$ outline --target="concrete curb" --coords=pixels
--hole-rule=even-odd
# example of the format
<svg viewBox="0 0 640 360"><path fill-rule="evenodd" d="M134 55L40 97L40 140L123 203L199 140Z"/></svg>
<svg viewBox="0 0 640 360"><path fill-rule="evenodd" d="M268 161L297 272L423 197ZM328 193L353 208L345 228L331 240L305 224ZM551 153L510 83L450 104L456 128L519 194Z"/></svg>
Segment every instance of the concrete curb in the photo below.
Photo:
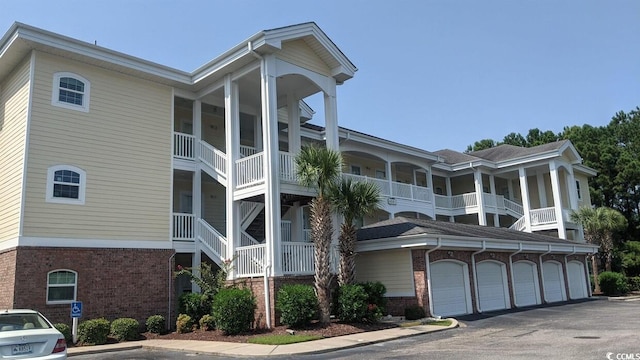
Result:
<svg viewBox="0 0 640 360"><path fill-rule="evenodd" d="M640 295L633 295L631 296L626 296L612 297L608 297L608 301L621 301L625 302L630 301L639 301L640 299Z"/></svg>
<svg viewBox="0 0 640 360"><path fill-rule="evenodd" d="M265 345L242 343L213 342L192 340L145 340L135 344L125 343L87 347L69 348L68 357L91 354L114 352L139 349L174 351L185 351L213 355L243 357L249 356L256 357L281 356L301 354L309 355L314 354L319 354L359 347L404 338L412 337L429 333L439 332L459 327L459 322L451 317L452 324L446 327L430 325L419 325L408 327L400 327L382 330L354 334L286 345Z"/></svg>

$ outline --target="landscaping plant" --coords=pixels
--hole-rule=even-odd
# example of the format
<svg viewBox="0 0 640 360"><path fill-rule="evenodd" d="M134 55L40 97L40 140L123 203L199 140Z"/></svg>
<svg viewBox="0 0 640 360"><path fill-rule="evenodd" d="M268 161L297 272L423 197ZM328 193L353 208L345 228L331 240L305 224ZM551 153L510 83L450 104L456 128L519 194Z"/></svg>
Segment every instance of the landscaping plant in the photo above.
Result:
<svg viewBox="0 0 640 360"><path fill-rule="evenodd" d="M110 332L110 323L107 319L103 318L98 318L84 321L79 324L78 329L78 340L82 343L88 345L99 345L106 344L108 336Z"/></svg>
<svg viewBox="0 0 640 360"><path fill-rule="evenodd" d="M114 320L111 324L111 328L110 332L113 337L119 341L131 341L139 339L139 330L140 326L138 321L132 318L119 318Z"/></svg>
<svg viewBox="0 0 640 360"><path fill-rule="evenodd" d="M159 334L165 331L165 318L161 315L153 315L149 317L148 317L145 324L148 332Z"/></svg>
<svg viewBox="0 0 640 360"><path fill-rule="evenodd" d="M219 291L213 301L213 317L217 328L224 332L225 334L230 335L238 334L244 332L249 331L254 320L256 305L256 301L249 289L231 288L227 288Z"/></svg>
<svg viewBox="0 0 640 360"><path fill-rule="evenodd" d="M317 314L318 308L318 301L313 287L309 285L296 284L294 285L285 285L277 293L276 309L281 313L281 322L294 328L299 328L308 325Z"/></svg>

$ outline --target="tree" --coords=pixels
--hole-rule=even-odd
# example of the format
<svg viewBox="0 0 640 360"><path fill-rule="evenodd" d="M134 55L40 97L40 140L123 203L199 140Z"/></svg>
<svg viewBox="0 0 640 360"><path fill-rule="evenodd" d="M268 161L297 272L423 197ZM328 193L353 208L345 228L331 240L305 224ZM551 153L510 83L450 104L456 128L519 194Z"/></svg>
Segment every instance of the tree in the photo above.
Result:
<svg viewBox="0 0 640 360"><path fill-rule="evenodd" d="M589 243L600 246L601 251L605 257L607 271L611 271L611 263L613 247L613 233L626 225L626 221L622 215L614 209L603 207L595 208L583 207L571 213L571 219L583 226L585 236L585 240ZM601 292L598 280L598 261L595 254L592 257L592 262L595 290L596 293Z"/></svg>
<svg viewBox="0 0 640 360"><path fill-rule="evenodd" d="M356 227L354 223L355 219L374 213L379 207L379 201L380 189L375 183L353 182L351 179L343 178L342 181L329 188L329 197L335 211L344 217L344 221L341 225L339 239L339 246L340 256L338 281L340 285L345 285L355 283L355 249L357 238Z"/></svg>
<svg viewBox="0 0 640 360"><path fill-rule="evenodd" d="M476 141L473 146L469 145L467 148L466 153L470 153L469 152L482 150L495 147L497 145L495 141L491 139L482 139L484 140Z"/></svg>
<svg viewBox="0 0 640 360"><path fill-rule="evenodd" d="M343 162L341 154L337 151L315 146L304 146L295 159L298 179L301 185L317 189L317 196L311 200L310 209L311 236L314 246L315 273L314 277L315 287L319 305L320 322L327 325L330 321L330 312L331 296L330 249L333 231L331 204L326 195L329 187L339 179Z"/></svg>

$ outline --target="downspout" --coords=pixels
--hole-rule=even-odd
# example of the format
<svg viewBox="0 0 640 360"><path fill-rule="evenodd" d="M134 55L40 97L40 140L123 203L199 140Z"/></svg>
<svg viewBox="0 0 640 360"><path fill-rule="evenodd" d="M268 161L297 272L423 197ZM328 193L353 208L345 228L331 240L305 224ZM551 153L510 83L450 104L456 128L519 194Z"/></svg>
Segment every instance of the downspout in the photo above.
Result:
<svg viewBox="0 0 640 360"><path fill-rule="evenodd" d="M434 251L439 249L442 245L440 236L437 239L437 244L435 248L425 251L426 265L427 286L428 292L428 297L430 314L431 316L435 316L433 307L432 292L431 284L430 269L430 265L429 254Z"/></svg>
<svg viewBox="0 0 640 360"><path fill-rule="evenodd" d="M255 57L261 60L263 60L263 57L259 54L253 49L253 45L251 41L248 41L247 46L250 53Z"/></svg>
<svg viewBox="0 0 640 360"><path fill-rule="evenodd" d="M515 280L513 268L513 264L512 257L517 254L521 252L522 252L523 248L522 243L519 243L519 249L515 252L509 255L509 266L511 275L512 295L513 301L515 306L518 307L518 305L516 302L515 284Z"/></svg>
<svg viewBox="0 0 640 360"><path fill-rule="evenodd" d="M474 287L476 302L476 309L478 313L481 313L482 311L480 307L478 289L477 272L476 270L475 255L479 254L485 251L486 249L486 240L482 240L482 249L476 252L472 253L471 257L472 265L472 269L474 281Z"/></svg>
<svg viewBox="0 0 640 360"><path fill-rule="evenodd" d="M576 248L577 247L573 246L573 252L564 256L565 269L564 271L566 275L568 291L565 288L565 292L568 292L567 297L570 301L571 297L570 291L571 287L571 280L569 276L568 269L568 263L567 258L570 256L574 255L576 252Z"/></svg>
<svg viewBox="0 0 640 360"><path fill-rule="evenodd" d="M175 256L176 254L175 252L169 257L168 262L168 271L169 269L168 276L168 316L166 320L166 329L170 331L170 324L172 323L171 319L172 301L172 283L173 277L172 264L172 260Z"/></svg>
<svg viewBox="0 0 640 360"><path fill-rule="evenodd" d="M264 285L263 283L264 288L265 304L266 325L267 329L271 329L271 313L270 296L268 280L268 275L269 271L272 266L270 263L265 266L264 273Z"/></svg>
<svg viewBox="0 0 640 360"><path fill-rule="evenodd" d="M589 297L592 297L593 296L591 286L591 274L589 273L588 256L589 255L585 255L584 265L585 267L585 272L587 277L588 285L588 291Z"/></svg>
<svg viewBox="0 0 640 360"><path fill-rule="evenodd" d="M539 262L541 279L542 289L542 296L544 299L544 303L548 302L547 301L545 294L544 274L542 259L543 257L544 256L550 253L551 253L551 246L552 245L548 244L548 251L539 255Z"/></svg>

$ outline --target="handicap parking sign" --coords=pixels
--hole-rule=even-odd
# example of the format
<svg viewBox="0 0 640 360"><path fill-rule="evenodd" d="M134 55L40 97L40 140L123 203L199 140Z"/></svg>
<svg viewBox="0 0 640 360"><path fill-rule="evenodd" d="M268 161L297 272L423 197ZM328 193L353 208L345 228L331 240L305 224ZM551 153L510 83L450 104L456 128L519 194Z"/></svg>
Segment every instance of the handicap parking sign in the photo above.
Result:
<svg viewBox="0 0 640 360"><path fill-rule="evenodd" d="M71 317L74 318L80 318L82 315L82 302L80 301L76 301L71 303Z"/></svg>

